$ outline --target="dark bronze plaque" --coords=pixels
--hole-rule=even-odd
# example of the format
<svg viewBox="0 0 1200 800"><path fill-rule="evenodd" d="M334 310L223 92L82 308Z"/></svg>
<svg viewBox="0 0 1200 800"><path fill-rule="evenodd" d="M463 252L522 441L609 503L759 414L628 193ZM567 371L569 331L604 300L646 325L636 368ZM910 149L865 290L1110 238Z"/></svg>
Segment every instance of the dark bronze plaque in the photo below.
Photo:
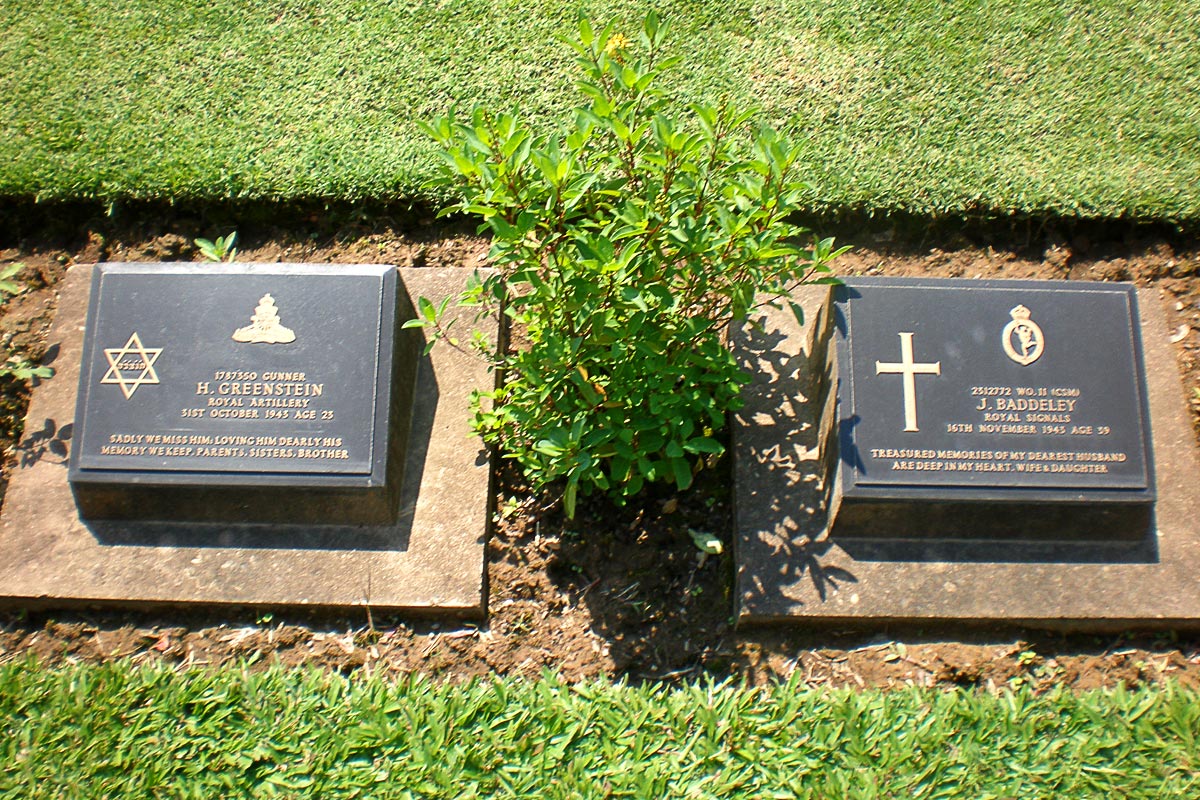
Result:
<svg viewBox="0 0 1200 800"><path fill-rule="evenodd" d="M835 291L835 347L837 356L838 516L888 518L877 532L919 536L943 523L963 535L1002 529L1037 530L1039 514L1061 529L1081 527L1065 521L1087 504L1113 513L1128 506L1143 515L1155 497L1149 423L1135 294L1130 285L1072 282L854 278ZM897 524L907 504L915 512L911 523ZM952 519L988 509L984 517ZM1102 539L1108 535L1101 524L1093 533Z"/></svg>
<svg viewBox="0 0 1200 800"><path fill-rule="evenodd" d="M396 460L392 451L397 429L408 425L415 357L406 353L397 372L397 273L386 266L102 264L94 268L70 473L78 497L80 486L105 485L110 495L121 487L186 486L216 490L271 486L294 489L371 490L389 483ZM243 502L238 512L252 518L258 515Z"/></svg>

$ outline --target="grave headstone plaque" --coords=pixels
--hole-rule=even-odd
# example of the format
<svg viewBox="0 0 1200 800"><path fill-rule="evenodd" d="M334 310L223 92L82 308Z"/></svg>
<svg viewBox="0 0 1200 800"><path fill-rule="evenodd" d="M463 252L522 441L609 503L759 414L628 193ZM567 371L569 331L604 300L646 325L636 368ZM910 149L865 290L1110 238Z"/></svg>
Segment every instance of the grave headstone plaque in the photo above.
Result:
<svg viewBox="0 0 1200 800"><path fill-rule="evenodd" d="M395 518L412 406L420 337L398 326L411 315L411 303L393 267L368 265L188 264L101 264L94 269L68 479L84 518L337 524L383 524Z"/></svg>
<svg viewBox="0 0 1200 800"><path fill-rule="evenodd" d="M1150 528L1155 494L1149 418L1135 291L1130 285L1071 282L851 278L835 290L829 389L837 397L825 406L834 419L826 422L832 536L1097 540L1144 537Z"/></svg>

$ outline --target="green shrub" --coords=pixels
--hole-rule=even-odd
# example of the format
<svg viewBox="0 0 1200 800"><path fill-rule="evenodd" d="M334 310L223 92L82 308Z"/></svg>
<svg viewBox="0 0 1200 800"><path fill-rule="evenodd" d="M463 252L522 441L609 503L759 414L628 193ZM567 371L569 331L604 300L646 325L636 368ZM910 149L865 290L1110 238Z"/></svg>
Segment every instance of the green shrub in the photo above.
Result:
<svg viewBox="0 0 1200 800"><path fill-rule="evenodd" d="M467 301L504 309L522 343L500 358L504 386L477 396L476 430L517 461L536 487L565 478L564 507L573 516L577 493L603 489L619 502L652 481L667 481L685 489L706 459L724 451L713 434L724 426L726 411L738 407L740 388L747 380L727 347L729 324L748 313L764 296L776 299L798 283L828 279L828 261L837 255L830 239L817 241L787 220L802 198L797 149L771 129L752 125L753 113L728 106L691 105L689 118L678 122L658 79L676 60L660 53L665 29L652 12L635 43L608 26L598 33L582 20L574 47L584 76L578 85L587 101L575 109L570 124L549 135L539 135L514 115L475 108L468 123L445 116L423 127L442 147L446 168L437 185L455 188L462 199L450 209L480 216L493 241L490 255L498 271L479 282ZM437 330L437 310L425 302L419 324Z"/></svg>

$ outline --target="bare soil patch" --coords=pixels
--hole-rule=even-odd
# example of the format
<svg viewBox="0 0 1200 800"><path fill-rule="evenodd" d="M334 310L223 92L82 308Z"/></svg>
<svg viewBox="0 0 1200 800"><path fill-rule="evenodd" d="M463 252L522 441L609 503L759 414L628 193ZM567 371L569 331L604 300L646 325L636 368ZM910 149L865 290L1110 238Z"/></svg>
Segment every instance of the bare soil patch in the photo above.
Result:
<svg viewBox="0 0 1200 800"><path fill-rule="evenodd" d="M399 619L363 613L332 617L247 609L127 611L112 609L0 612L0 662L33 656L48 664L118 660L209 666L233 660L400 674L416 670L452 681L487 675L533 675L550 668L573 680L604 674L640 680L672 680L706 673L758 683L799 672L807 683L857 687L905 685L989 687L1011 685L1094 687L1176 681L1200 687L1200 633L1139 631L1093 637L1020 630L735 630L731 623L732 568L729 555L701 559L688 529L716 533L728 542L731 514L729 465L720 462L683 495L656 488L622 509L596 498L582 502L576 521L566 521L552 498L532 495L514 470L500 467L494 529L489 548L490 619L483 625ZM0 339L10 350L53 362L44 337L57 303L55 286L69 264L99 261L199 260L193 239L240 230L239 260L475 267L486 263L487 243L466 226L374 213L293 212L281 222L213 226L202 217L161 211L125 219L99 216L0 232L0 266L20 261L26 290L0 308ZM980 278L1127 280L1156 289L1172 325L1169 329L1200 437L1200 245L1194 236L1127 227L1111 232L1021 235L939 233L934 243L884 229L838 236L856 248L837 265L840 273ZM34 434L20 438L27 391L13 380L0 381L0 424L6 476Z"/></svg>

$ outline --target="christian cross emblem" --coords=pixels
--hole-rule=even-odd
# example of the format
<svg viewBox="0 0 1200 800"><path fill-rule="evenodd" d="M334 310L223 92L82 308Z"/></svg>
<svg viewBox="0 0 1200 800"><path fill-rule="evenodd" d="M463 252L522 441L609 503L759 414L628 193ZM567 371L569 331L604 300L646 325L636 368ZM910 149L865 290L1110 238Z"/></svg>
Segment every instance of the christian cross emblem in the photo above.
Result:
<svg viewBox="0 0 1200 800"><path fill-rule="evenodd" d="M904 432L918 432L916 396L915 391L915 376L919 374L926 375L940 375L940 361L929 363L916 363L914 357L913 332L900 332L901 344L901 362L884 362L876 361L876 374L899 374L903 376L903 402L905 423Z"/></svg>

